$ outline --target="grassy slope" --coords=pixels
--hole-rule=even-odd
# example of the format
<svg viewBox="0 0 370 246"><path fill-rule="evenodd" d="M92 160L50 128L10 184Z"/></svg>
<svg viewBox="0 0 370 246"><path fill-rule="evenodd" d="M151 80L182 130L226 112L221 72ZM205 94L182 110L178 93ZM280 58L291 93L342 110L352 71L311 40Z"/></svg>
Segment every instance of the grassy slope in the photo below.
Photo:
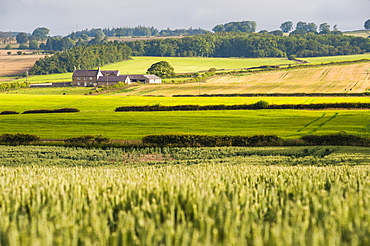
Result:
<svg viewBox="0 0 370 246"><path fill-rule="evenodd" d="M164 60L168 61L175 69L175 73L186 73L197 72L203 70L208 70L209 68L226 69L233 69L242 68L265 65L290 64L295 63L286 59L278 58L202 58L196 57L192 58L162 57L132 57L132 59L130 60L112 64L102 67L105 70L119 70L123 74L145 74L148 68L154 63ZM38 76L31 76L28 80L32 83L37 83L60 82L71 81L72 73L66 73L62 74L57 74ZM24 79L20 79L22 82Z"/></svg>
<svg viewBox="0 0 370 246"><path fill-rule="evenodd" d="M315 93L319 92L324 93L361 93L370 90L370 74L368 70L370 67L369 62L349 65L325 66L321 67L275 71L253 74L223 75L215 76L207 80L206 83L198 83L150 85L139 85L130 90L123 91L118 95L145 95L166 96L190 94L192 95L205 94L222 94L245 93Z"/></svg>
<svg viewBox="0 0 370 246"><path fill-rule="evenodd" d="M195 134L230 135L275 134L282 137L297 137L309 134L327 134L345 131L350 134L370 136L369 120L370 116L370 111L353 111L349 110L325 111L263 110L256 110L252 111L204 111L182 112L132 112L120 113L98 112L88 112L64 114L1 115L0 128L0 133L25 133L36 134L43 138L64 138L78 136L86 134L101 135L114 139L139 139L145 135L156 134Z"/></svg>
<svg viewBox="0 0 370 246"><path fill-rule="evenodd" d="M357 30L359 31L354 31L344 32L344 35L348 35L361 37L366 38L370 36L370 30Z"/></svg>
<svg viewBox="0 0 370 246"><path fill-rule="evenodd" d="M132 60L120 62L102 67L104 69L120 70L121 74L139 74L146 73L146 71L153 63L164 60L168 61L174 68L176 73L183 73L196 72L210 69L208 68L227 69L237 69L257 66L266 65L289 64L295 63L286 59L276 58L198 58L200 57L193 58L163 57L133 57ZM63 74L58 74L38 76L31 76L28 80L32 83L37 83L60 82L71 81L71 73L67 73ZM313 64L334 61L348 61L362 59L366 58L370 59L370 54L365 54L361 55L358 55L311 58L303 58ZM18 80L24 82L25 78Z"/></svg>
<svg viewBox="0 0 370 246"><path fill-rule="evenodd" d="M246 68L255 66L268 65L293 64L295 63L286 59L276 58L211 58L189 57L133 57L133 60L126 61L109 65L103 67L103 69L114 70L120 70L122 74L126 74L145 73L148 68L154 63L165 60L169 62L174 68L176 73L190 73L207 70L211 68L222 69L235 69Z"/></svg>

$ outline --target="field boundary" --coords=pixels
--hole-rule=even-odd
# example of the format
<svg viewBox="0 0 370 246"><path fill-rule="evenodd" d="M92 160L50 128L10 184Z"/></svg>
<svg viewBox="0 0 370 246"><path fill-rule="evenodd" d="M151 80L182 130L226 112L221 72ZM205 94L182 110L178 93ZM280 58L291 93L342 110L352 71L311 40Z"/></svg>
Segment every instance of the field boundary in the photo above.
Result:
<svg viewBox="0 0 370 246"><path fill-rule="evenodd" d="M310 104L283 104L279 105L273 104L269 105L268 102L262 100L252 104L230 105L188 105L166 106L158 105L136 106L129 106L117 107L114 112L141 112L164 111L189 111L212 110L247 110L270 109L283 109L306 110L312 110L335 109L370 109L370 103L332 103Z"/></svg>
<svg viewBox="0 0 370 246"><path fill-rule="evenodd" d="M239 93L225 94L213 94L187 95L174 95L171 97L370 97L370 92L365 92L363 93L245 93L237 94Z"/></svg>

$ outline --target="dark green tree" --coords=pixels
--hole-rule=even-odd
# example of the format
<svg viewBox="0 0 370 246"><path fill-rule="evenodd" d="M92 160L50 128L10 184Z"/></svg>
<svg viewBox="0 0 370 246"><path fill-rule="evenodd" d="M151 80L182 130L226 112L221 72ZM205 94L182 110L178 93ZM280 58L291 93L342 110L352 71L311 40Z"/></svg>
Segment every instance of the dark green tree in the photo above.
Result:
<svg viewBox="0 0 370 246"><path fill-rule="evenodd" d="M60 40L61 44L61 50L66 50L71 48L74 47L74 46L76 42L75 42L71 39L67 37L64 37Z"/></svg>
<svg viewBox="0 0 370 246"><path fill-rule="evenodd" d="M368 19L364 24L365 29L370 30L370 19Z"/></svg>
<svg viewBox="0 0 370 246"><path fill-rule="evenodd" d="M283 32L280 30L276 30L269 32L269 33L275 36L283 36Z"/></svg>
<svg viewBox="0 0 370 246"><path fill-rule="evenodd" d="M256 29L257 25L255 21L242 21L240 22L230 22L223 25L219 25L215 26L212 30L215 32L243 32L252 33L256 31Z"/></svg>
<svg viewBox="0 0 370 246"><path fill-rule="evenodd" d="M281 31L285 33L289 33L293 28L293 22L291 21L287 21L283 23L280 26Z"/></svg>
<svg viewBox="0 0 370 246"><path fill-rule="evenodd" d="M21 33L18 33L16 37L17 43L22 44L24 44L28 42L28 34L23 32L19 32Z"/></svg>
<svg viewBox="0 0 370 246"><path fill-rule="evenodd" d="M33 31L32 36L36 37L39 40L46 40L49 34L49 29L45 27L39 27L37 28Z"/></svg>
<svg viewBox="0 0 370 246"><path fill-rule="evenodd" d="M307 32L312 32L316 33L317 31L317 25L315 23L311 22L312 23L308 23L306 27Z"/></svg>
<svg viewBox="0 0 370 246"><path fill-rule="evenodd" d="M151 65L151 67L147 70L147 74L153 74L158 76L162 78L168 78L173 77L175 76L174 69L167 61L161 61Z"/></svg>
<svg viewBox="0 0 370 246"><path fill-rule="evenodd" d="M326 23L322 23L321 25L320 23L319 29L319 33L322 34L329 34L331 33L330 29L330 25L329 25Z"/></svg>
<svg viewBox="0 0 370 246"><path fill-rule="evenodd" d="M39 45L37 41L35 40L31 40L33 41L29 41L29 48L32 49L39 49Z"/></svg>

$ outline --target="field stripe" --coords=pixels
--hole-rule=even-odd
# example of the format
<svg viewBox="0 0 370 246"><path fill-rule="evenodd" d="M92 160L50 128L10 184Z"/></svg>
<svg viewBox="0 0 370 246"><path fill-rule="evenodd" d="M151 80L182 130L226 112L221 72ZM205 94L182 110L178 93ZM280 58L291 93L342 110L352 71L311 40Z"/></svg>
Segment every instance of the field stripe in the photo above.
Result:
<svg viewBox="0 0 370 246"><path fill-rule="evenodd" d="M329 122L331 121L335 118L336 118L339 113L337 111L332 117L322 123L319 124L318 127L317 127L308 133L309 134L311 134L315 132L321 128L321 127L325 125Z"/></svg>
<svg viewBox="0 0 370 246"><path fill-rule="evenodd" d="M301 132L307 128L311 125L323 118L326 114L327 113L323 113L323 115L310 122L297 131L297 132Z"/></svg>
<svg viewBox="0 0 370 246"><path fill-rule="evenodd" d="M296 133L307 135L308 135L312 134L316 132L325 125L331 121L336 118L339 113L338 112L334 112L333 115L325 113L324 113L319 117L308 123L298 130L297 131ZM289 137L295 136L298 134L291 134L293 135L289 135Z"/></svg>

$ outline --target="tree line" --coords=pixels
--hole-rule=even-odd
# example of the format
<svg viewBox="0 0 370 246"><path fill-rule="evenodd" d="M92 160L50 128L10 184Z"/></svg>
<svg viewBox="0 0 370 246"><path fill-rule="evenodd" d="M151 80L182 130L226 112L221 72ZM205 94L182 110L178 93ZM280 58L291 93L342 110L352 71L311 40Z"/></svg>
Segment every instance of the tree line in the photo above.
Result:
<svg viewBox="0 0 370 246"><path fill-rule="evenodd" d="M178 39L172 38L161 40L139 40L125 43L132 49L134 56L166 56L175 57L173 56L186 57L198 56L207 57L286 57L290 55L294 55L298 57L309 57L324 56L345 55L358 54L370 52L370 39L359 37L330 34L320 35L309 32L304 34L292 34L288 36L278 36L268 33L224 33L220 33L199 35Z"/></svg>
<svg viewBox="0 0 370 246"><path fill-rule="evenodd" d="M209 31L199 28L195 29L191 28L187 29L175 29L173 30L169 28L160 30L154 27L139 26L135 27L130 27L108 28L96 28L88 30L88 29L83 30L74 32L66 36L73 39L82 38L92 37L96 37L96 35L111 37L117 37L140 36L185 36L210 33Z"/></svg>
<svg viewBox="0 0 370 246"><path fill-rule="evenodd" d="M60 73L71 72L75 69L90 69L94 67L102 66L106 64L113 63L129 59L131 55L131 50L126 44L117 42L111 42L109 43L100 45L80 46L76 46L70 49L63 52L57 52L51 56L47 56L36 61L34 66L30 69L29 73L33 75L38 75L54 73Z"/></svg>
<svg viewBox="0 0 370 246"><path fill-rule="evenodd" d="M302 34L293 34L289 36L276 36L272 34L248 33L218 33L214 34L207 34L185 37L181 39L177 38L146 40L140 40L129 42L108 42L100 41L95 44L91 44L87 46L81 46L77 45L62 52L58 52L51 56L43 58L36 62L34 66L30 71L30 74L42 74L72 72L75 67L79 69L87 69L129 59L130 55L139 56L152 56L185 57L201 56L204 57L288 57L292 56L301 57L329 56L358 54L370 52L370 39L359 37L329 34L321 35L310 33Z"/></svg>

